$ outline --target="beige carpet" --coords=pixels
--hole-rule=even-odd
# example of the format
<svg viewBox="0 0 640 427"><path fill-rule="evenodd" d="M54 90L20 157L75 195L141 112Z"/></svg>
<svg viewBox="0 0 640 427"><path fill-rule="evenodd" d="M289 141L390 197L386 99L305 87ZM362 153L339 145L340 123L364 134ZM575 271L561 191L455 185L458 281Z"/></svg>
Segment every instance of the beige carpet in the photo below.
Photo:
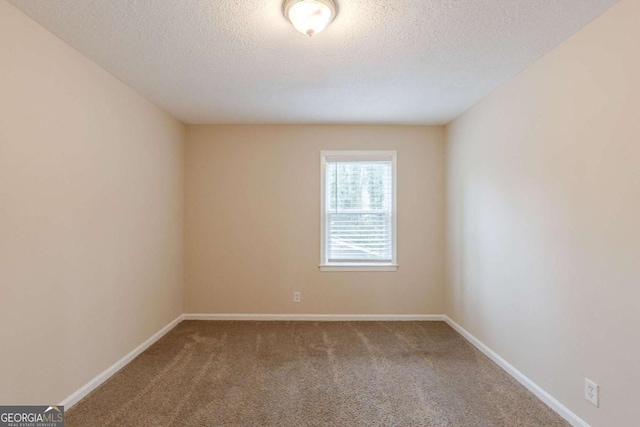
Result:
<svg viewBox="0 0 640 427"><path fill-rule="evenodd" d="M564 426L569 425L533 395L473 347L443 322L224 322L184 321L178 326L68 412L66 426L375 426Z"/></svg>

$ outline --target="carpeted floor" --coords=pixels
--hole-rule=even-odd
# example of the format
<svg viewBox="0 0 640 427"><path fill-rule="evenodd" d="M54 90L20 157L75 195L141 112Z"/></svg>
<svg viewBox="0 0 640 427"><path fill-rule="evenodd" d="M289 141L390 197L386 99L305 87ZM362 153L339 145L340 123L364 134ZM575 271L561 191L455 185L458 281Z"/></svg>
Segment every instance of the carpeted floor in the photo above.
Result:
<svg viewBox="0 0 640 427"><path fill-rule="evenodd" d="M568 424L443 322L231 322L185 321L67 412L66 427L115 426L372 426L564 426Z"/></svg>

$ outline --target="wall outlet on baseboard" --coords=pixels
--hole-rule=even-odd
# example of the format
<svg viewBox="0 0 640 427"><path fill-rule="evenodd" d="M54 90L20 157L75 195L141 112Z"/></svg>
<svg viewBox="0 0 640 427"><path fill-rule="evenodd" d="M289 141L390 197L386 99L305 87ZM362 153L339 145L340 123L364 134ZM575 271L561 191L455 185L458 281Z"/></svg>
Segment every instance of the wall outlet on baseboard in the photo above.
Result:
<svg viewBox="0 0 640 427"><path fill-rule="evenodd" d="M301 301L301 293L296 291L297 292L293 292L293 302L296 303L300 303Z"/></svg>
<svg viewBox="0 0 640 427"><path fill-rule="evenodd" d="M589 379L585 378L585 399L592 404L597 407L599 406L599 386L595 383Z"/></svg>

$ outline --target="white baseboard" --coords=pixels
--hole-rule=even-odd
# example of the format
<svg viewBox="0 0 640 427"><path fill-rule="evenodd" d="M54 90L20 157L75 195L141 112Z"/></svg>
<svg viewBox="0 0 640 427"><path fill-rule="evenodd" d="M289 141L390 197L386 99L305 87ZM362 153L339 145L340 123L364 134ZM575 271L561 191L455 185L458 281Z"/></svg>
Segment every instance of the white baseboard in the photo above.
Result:
<svg viewBox="0 0 640 427"><path fill-rule="evenodd" d="M445 315L439 314L431 314L427 315L421 314L414 315L396 314L380 314L376 315L360 314L225 314L189 313L184 314L184 320L225 320L254 321L445 321Z"/></svg>
<svg viewBox="0 0 640 427"><path fill-rule="evenodd" d="M450 318L445 315L444 320L455 330L489 358L534 394L542 401L566 420L574 427L590 427L589 424L574 413L534 382L488 347L474 336Z"/></svg>
<svg viewBox="0 0 640 427"><path fill-rule="evenodd" d="M125 366L149 347L161 338L183 320L183 315L180 315L163 328L137 347L114 364L98 375L76 391L63 400L60 405L65 407L66 411Z"/></svg>

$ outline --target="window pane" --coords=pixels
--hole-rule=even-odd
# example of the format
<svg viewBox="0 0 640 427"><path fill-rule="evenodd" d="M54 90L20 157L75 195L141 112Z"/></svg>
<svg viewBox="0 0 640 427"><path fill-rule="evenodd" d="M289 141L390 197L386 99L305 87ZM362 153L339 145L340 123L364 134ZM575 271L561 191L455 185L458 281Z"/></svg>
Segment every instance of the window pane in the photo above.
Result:
<svg viewBox="0 0 640 427"><path fill-rule="evenodd" d="M341 161L327 162L326 167L327 227L327 257L329 262L349 261L378 262L390 262L392 258L392 214L393 210L392 173L392 161Z"/></svg>
<svg viewBox="0 0 640 427"><path fill-rule="evenodd" d="M339 212L358 210L391 210L392 197L391 162L384 161L376 162L336 162L327 164L327 196L329 200L327 207L328 211Z"/></svg>
<svg viewBox="0 0 640 427"><path fill-rule="evenodd" d="M329 213L328 229L329 262L335 262L343 260L390 261L392 257L391 236L391 213Z"/></svg>

